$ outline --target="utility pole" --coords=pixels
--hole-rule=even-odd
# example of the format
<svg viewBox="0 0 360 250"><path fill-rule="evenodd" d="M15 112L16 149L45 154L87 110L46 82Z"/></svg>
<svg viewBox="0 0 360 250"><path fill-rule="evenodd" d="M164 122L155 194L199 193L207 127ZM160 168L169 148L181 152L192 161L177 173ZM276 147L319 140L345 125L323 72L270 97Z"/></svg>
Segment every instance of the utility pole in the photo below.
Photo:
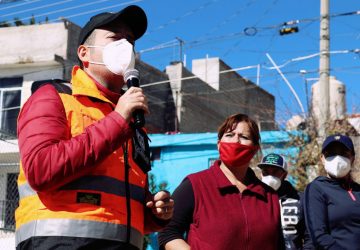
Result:
<svg viewBox="0 0 360 250"><path fill-rule="evenodd" d="M329 0L321 0L320 8L320 12L321 17L320 24L320 52L319 75L319 90L321 95L319 106L319 117L317 117L317 124L319 139L323 140L326 136L326 128L328 124L329 114L329 106L330 102L329 97L329 74L330 57L329 50L330 32L329 9Z"/></svg>

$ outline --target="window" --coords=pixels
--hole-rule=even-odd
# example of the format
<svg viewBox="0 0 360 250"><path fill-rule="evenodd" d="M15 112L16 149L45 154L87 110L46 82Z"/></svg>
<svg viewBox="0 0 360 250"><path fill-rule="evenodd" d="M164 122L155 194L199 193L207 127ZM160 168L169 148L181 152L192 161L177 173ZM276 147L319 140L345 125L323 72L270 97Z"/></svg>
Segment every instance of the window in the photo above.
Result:
<svg viewBox="0 0 360 250"><path fill-rule="evenodd" d="M18 206L19 200L19 195L18 191L17 184L18 173L8 173L7 176L6 200L5 211L5 229L11 230L15 230L15 211Z"/></svg>
<svg viewBox="0 0 360 250"><path fill-rule="evenodd" d="M0 203L0 229L2 229L11 230L11 231L15 230L15 211L18 206L19 202L19 195L17 185L17 181L18 173L8 173L6 177L6 193L5 200L1 200Z"/></svg>
<svg viewBox="0 0 360 250"><path fill-rule="evenodd" d="M2 138L9 139L15 138L16 136L17 118L20 110L21 94L21 88L23 80L20 76L16 78L4 78L0 79L0 133Z"/></svg>

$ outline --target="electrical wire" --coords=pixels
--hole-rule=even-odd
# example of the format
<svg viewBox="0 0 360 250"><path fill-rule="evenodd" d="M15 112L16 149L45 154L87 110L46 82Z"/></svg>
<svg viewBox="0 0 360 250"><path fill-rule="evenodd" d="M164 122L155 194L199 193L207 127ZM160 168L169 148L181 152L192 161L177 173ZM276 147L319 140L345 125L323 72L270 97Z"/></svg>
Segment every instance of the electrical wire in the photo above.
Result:
<svg viewBox="0 0 360 250"><path fill-rule="evenodd" d="M221 0L211 0L192 10L187 12L186 13L171 20L145 33L145 35L149 35L157 31L165 28L170 25L175 23L178 22L185 17L191 16L192 15L200 11L201 10L205 9L211 5Z"/></svg>
<svg viewBox="0 0 360 250"><path fill-rule="evenodd" d="M70 7L59 9L54 11L50 11L45 13L29 16L17 19L20 21L28 20L28 19L41 17L46 16L57 13L80 8L100 3L110 1L112 0L95 0L97 1L93 1L83 4L81 4ZM112 9L110 8L126 5L142 1L144 0L134 0L132 1L126 2L109 6L108 6L101 8L97 8L90 11L81 12L73 15L69 15L61 18L68 18L87 14L96 12L107 9ZM59 18L55 18L57 19L52 19L47 22L50 22L59 21ZM73 0L68 0L71 1Z"/></svg>
<svg viewBox="0 0 360 250"><path fill-rule="evenodd" d="M249 2L245 4L245 7L243 7L239 10L238 10L234 13L231 15L227 16L227 18L220 23L219 23L202 37L206 37L215 32L223 26L230 22L233 19L237 17L247 8L256 2L258 1L256 0L250 0ZM205 38L201 38L199 39L203 39Z"/></svg>
<svg viewBox="0 0 360 250"><path fill-rule="evenodd" d="M290 63L294 62L299 61L310 59L314 57L320 56L322 54L339 54L356 53L360 53L360 49L354 49L350 50L344 50L332 51L321 53L315 53L310 55L294 58L289 60L281 65L278 65L279 68L283 68L284 67ZM275 69L275 67L265 67L264 65L264 68L269 69Z"/></svg>
<svg viewBox="0 0 360 250"><path fill-rule="evenodd" d="M179 41L175 39L173 40L159 44L153 47L146 49L140 50L136 53L142 54L146 52L162 49L166 48L173 47L179 44Z"/></svg>
<svg viewBox="0 0 360 250"><path fill-rule="evenodd" d="M54 3L43 5L36 7L23 10L9 13L4 15L1 15L1 17L11 16L26 12L30 12L31 11L45 8L54 6L63 4L64 3L71 2L75 0L64 0L62 1L61 1Z"/></svg>
<svg viewBox="0 0 360 250"><path fill-rule="evenodd" d="M185 42L187 50L206 43L217 41L229 39L240 36L252 36L257 34L259 30L264 30L277 29L284 26L297 24L304 23L311 23L307 25L309 25L314 22L320 20L320 16L315 18L308 18L297 20L292 20L284 22L280 24L272 25L264 27L258 27L254 26L245 28L243 31L230 33L224 35L202 38L191 41L187 41ZM351 12L329 15L332 17L339 17L353 15L359 15L360 11L355 11ZM154 45L152 48L143 50L143 52L151 51L156 50ZM166 48L171 46L170 45L165 47L159 47L158 49ZM178 46L178 43L174 43L173 46ZM271 36L274 38L274 35Z"/></svg>
<svg viewBox="0 0 360 250"><path fill-rule="evenodd" d="M258 30L262 30L277 29L281 27L283 27L295 25L302 23L310 22L314 22L320 20L321 17L316 17L312 18L309 18L292 20L284 22L279 24L262 27L248 27L244 29L254 29L256 34ZM360 14L360 10L356 11L334 14L329 15L329 17L333 17L331 18L338 17L354 15L358 15Z"/></svg>
<svg viewBox="0 0 360 250"><path fill-rule="evenodd" d="M10 5L5 7L0 8L0 11L13 8L26 5L41 1L43 0L34 0L32 1L23 3L15 4Z"/></svg>
<svg viewBox="0 0 360 250"><path fill-rule="evenodd" d="M70 18L84 15L94 13L105 10L111 9L117 7L123 6L125 5L129 5L140 2L145 1L143 0L133 0L131 1L130 1L122 3L109 6L101 8L99 8L89 11L77 13L78 14L68 15L61 18ZM59 21L59 18L55 19L52 19L48 21L51 22ZM109 1L107 0L102 0L105 1Z"/></svg>

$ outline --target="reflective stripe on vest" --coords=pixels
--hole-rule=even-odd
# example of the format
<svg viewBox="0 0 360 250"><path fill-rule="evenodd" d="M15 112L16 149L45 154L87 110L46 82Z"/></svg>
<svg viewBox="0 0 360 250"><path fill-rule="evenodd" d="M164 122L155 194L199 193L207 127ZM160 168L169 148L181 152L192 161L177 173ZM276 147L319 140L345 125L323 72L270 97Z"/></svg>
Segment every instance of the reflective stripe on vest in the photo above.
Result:
<svg viewBox="0 0 360 250"><path fill-rule="evenodd" d="M89 190L103 192L120 196L125 197L125 182L108 176L84 176L72 182L60 188L60 190ZM131 199L135 200L141 203L145 202L145 192L144 188L131 184L130 185L130 195ZM20 199L33 195L37 195L36 191L33 190L28 183L26 183L18 187Z"/></svg>
<svg viewBox="0 0 360 250"><path fill-rule="evenodd" d="M46 237L51 236L82 237L100 239L105 239L109 240L120 241L119 239L126 239L126 225L92 221L64 219L48 219L44 220L33 221L24 225L17 231L15 240L16 246L23 241L35 236L44 236ZM130 243L142 250L143 240L143 235L132 227L131 232Z"/></svg>

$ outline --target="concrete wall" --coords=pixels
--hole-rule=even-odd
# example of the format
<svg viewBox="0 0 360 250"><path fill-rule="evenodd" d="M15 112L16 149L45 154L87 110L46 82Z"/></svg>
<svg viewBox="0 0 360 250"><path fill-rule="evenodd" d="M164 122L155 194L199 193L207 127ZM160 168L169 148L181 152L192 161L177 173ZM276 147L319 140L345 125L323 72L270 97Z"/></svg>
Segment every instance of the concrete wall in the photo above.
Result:
<svg viewBox="0 0 360 250"><path fill-rule="evenodd" d="M208 107L212 105L208 100L208 93L214 93L214 89L200 79L198 78L194 78L186 80L180 80L178 79L195 76L193 74L183 67L181 63L173 65L166 66L166 72L168 75L170 80L177 113L178 123L178 131L185 132L210 132L216 131L216 124L219 125L220 120L219 115L214 114L214 107Z"/></svg>
<svg viewBox="0 0 360 250"><path fill-rule="evenodd" d="M147 87L143 87L143 91L147 97L150 113L150 115L145 116L146 123L145 126L149 133L163 133L173 131L175 130L175 107L170 85L169 81L156 85ZM136 63L136 67L140 73L140 86L142 86L151 83L162 82L168 80L168 76L164 73L153 67L141 61L137 60Z"/></svg>
<svg viewBox="0 0 360 250"><path fill-rule="evenodd" d="M38 80L55 79L63 79L70 80L71 70L77 59L76 50L78 38L80 31L80 27L68 21L58 23L0 28L0 77L6 81L4 78L16 78L21 77L23 80L20 106L22 106L31 95L31 83Z"/></svg>
<svg viewBox="0 0 360 250"><path fill-rule="evenodd" d="M70 80L72 67L76 63L77 59L76 50L78 38L80 31L80 27L67 21L59 23L0 28L0 56L2 59L0 62L0 77L23 77L23 87L21 99L21 107L31 94L30 88L33 81L49 79L63 79Z"/></svg>
<svg viewBox="0 0 360 250"><path fill-rule="evenodd" d="M211 86L214 90L219 90L220 84L220 75L219 58L204 58L206 59L193 60L192 63L192 73L197 76L204 82L205 82Z"/></svg>
<svg viewBox="0 0 360 250"><path fill-rule="evenodd" d="M200 75L196 77L179 63L166 67L166 72L170 79L179 122L179 131L184 132L211 132L216 131L218 127L228 115L238 113L245 113L257 121L262 130L271 130L275 129L275 100L273 96L247 79L245 79L235 72L218 73L232 68L217 58L195 60L195 69L192 70ZM206 69L212 70L212 74L206 74ZM217 83L216 73L220 82ZM182 78L189 78L191 79L178 80ZM204 82L204 80L209 79L209 82ZM202 70L201 67L207 68Z"/></svg>
<svg viewBox="0 0 360 250"><path fill-rule="evenodd" d="M80 31L80 27L67 21L66 22L47 24L0 28L0 54L1 60L0 64L19 64L54 61L55 54L56 55L66 60L75 60L74 47L73 47Z"/></svg>
<svg viewBox="0 0 360 250"><path fill-rule="evenodd" d="M252 118L257 121L261 130L275 130L275 97L249 80L244 78L234 71L220 74L220 83L219 92L221 93L218 98L222 100L222 104L228 108L227 113L231 114L236 113L243 113L248 115ZM228 70L232 69L219 59L220 72Z"/></svg>

